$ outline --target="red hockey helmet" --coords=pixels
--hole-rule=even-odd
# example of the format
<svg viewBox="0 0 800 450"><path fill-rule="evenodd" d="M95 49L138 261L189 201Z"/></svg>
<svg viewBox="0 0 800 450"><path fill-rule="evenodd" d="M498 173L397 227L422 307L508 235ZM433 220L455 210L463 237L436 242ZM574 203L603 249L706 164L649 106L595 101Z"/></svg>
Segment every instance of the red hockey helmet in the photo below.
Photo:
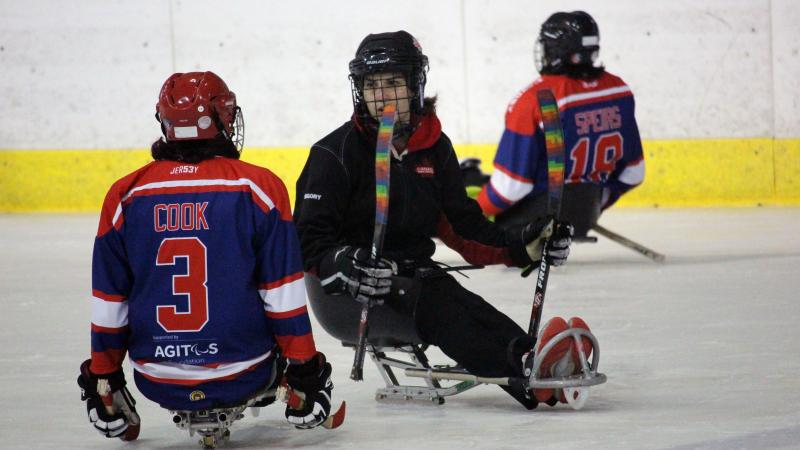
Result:
<svg viewBox="0 0 800 450"><path fill-rule="evenodd" d="M167 141L179 141L212 139L221 133L227 138L233 140L240 150L243 137L243 125L240 108L236 105L236 97L221 78L212 72L175 73L166 80L161 89L156 109L156 118L161 124L163 133Z"/></svg>

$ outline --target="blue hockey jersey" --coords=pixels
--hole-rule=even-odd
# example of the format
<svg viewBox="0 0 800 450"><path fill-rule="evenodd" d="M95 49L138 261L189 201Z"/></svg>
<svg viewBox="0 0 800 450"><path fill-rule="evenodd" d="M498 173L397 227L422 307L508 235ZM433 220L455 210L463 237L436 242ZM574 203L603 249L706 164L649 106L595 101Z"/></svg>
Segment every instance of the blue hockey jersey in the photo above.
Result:
<svg viewBox="0 0 800 450"><path fill-rule="evenodd" d="M127 350L133 367L137 386L145 396L169 409L196 410L243 403L269 381L277 345L287 358L307 359L316 353L307 310L300 249L284 184L271 171L233 159L218 157L195 164L156 160L114 183L104 201L93 254L92 281L91 371L99 375L119 370Z"/></svg>
<svg viewBox="0 0 800 450"><path fill-rule="evenodd" d="M505 128L494 159L494 171L489 182L477 197L485 215L496 215L526 197L547 192L547 158L536 91L543 88L551 88L557 100L564 133L565 159L565 183L594 183L606 186L603 208L609 207L623 194L643 181L644 165L641 141L634 113L635 105L631 89L619 78L607 72L595 80L580 80L561 75L545 75L535 81L518 95L510 104L506 113Z"/></svg>

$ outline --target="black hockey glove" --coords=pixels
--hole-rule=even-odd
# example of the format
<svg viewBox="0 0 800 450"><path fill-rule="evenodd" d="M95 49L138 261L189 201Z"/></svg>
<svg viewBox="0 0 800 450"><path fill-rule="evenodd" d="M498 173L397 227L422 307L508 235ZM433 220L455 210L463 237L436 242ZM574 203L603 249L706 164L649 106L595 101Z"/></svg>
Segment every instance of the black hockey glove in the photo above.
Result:
<svg viewBox="0 0 800 450"><path fill-rule="evenodd" d="M476 186L481 188L490 180L490 175L483 173L480 167L481 165L481 159L477 158L467 158L459 161L459 167L463 183L465 187Z"/></svg>
<svg viewBox="0 0 800 450"><path fill-rule="evenodd" d="M110 374L98 376L89 371L90 360L85 360L80 367L80 374L77 381L81 391L81 400L86 402L88 418L90 422L99 433L108 438L117 437L125 441L132 441L138 437L140 425L140 419L135 409L135 402L125 386L126 382L122 370Z"/></svg>
<svg viewBox="0 0 800 450"><path fill-rule="evenodd" d="M326 293L334 295L348 293L361 303L371 302L378 305L382 304L385 297L390 293L392 281L391 276L397 273L397 265L392 261L383 258L376 262L372 260L369 249L345 246L334 249L323 258L319 265L318 273L322 286Z"/></svg>
<svg viewBox="0 0 800 450"><path fill-rule="evenodd" d="M333 388L333 384L330 378L332 369L330 363L327 363L324 354L318 352L313 358L303 364L290 364L286 370L285 379L290 390L301 398L299 404L291 401L287 402L285 413L286 419L298 429L309 429L319 426L328 418L331 408L331 395Z"/></svg>
<svg viewBox="0 0 800 450"><path fill-rule="evenodd" d="M554 266L560 266L565 264L570 252L570 248L574 234L574 228L569 222L555 222L555 230L548 240L547 251L548 262Z"/></svg>
<svg viewBox="0 0 800 450"><path fill-rule="evenodd" d="M524 226L509 229L510 255L515 265L522 268L537 263L541 260L542 247L547 239L548 262L555 267L565 264L570 251L570 247L575 229L568 222L554 221L550 215L538 219Z"/></svg>
<svg viewBox="0 0 800 450"><path fill-rule="evenodd" d="M481 163L481 160L477 158L467 158L459 162L459 166L462 180L468 196L476 200L483 187L487 183L491 176L483 173L480 167Z"/></svg>

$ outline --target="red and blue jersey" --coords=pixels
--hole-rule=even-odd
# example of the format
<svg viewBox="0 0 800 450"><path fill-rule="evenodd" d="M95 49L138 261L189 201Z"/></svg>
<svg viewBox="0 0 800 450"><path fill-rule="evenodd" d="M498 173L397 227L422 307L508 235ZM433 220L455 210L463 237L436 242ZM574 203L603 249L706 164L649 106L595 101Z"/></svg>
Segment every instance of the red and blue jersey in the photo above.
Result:
<svg viewBox="0 0 800 450"><path fill-rule="evenodd" d="M167 161L155 161L117 181L105 197L93 254L92 281L91 371L99 375L119 370L127 351L133 366L137 387L145 396L169 409L196 410L243 402L269 381L277 344L285 357L303 360L316 354L307 308L300 248L285 186L279 178L266 169L232 159L218 157L195 164Z"/></svg>
<svg viewBox="0 0 800 450"><path fill-rule="evenodd" d="M640 135L634 115L635 104L631 89L619 78L606 72L598 78L591 80L580 80L561 75L545 75L535 81L515 98L508 107L505 120L505 128L494 159L494 169L490 181L479 194L478 201L486 215L496 215L526 197L538 195L547 192L547 163L545 143L536 91L545 88L552 89L557 100L564 134L565 156L565 183L593 183L605 186L603 209L610 206L623 194L644 180L644 164Z"/></svg>

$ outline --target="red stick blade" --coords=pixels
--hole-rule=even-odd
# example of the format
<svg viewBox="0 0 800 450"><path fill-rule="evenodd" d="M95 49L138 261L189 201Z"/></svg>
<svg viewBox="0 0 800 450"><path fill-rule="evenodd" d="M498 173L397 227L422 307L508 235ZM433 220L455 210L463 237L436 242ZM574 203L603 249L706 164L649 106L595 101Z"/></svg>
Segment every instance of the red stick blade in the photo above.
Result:
<svg viewBox="0 0 800 450"><path fill-rule="evenodd" d="M328 429L333 429L337 428L342 425L345 419L346 411L346 403L344 400L341 405L337 411L333 414L329 416L323 424L323 428L324 427Z"/></svg>

